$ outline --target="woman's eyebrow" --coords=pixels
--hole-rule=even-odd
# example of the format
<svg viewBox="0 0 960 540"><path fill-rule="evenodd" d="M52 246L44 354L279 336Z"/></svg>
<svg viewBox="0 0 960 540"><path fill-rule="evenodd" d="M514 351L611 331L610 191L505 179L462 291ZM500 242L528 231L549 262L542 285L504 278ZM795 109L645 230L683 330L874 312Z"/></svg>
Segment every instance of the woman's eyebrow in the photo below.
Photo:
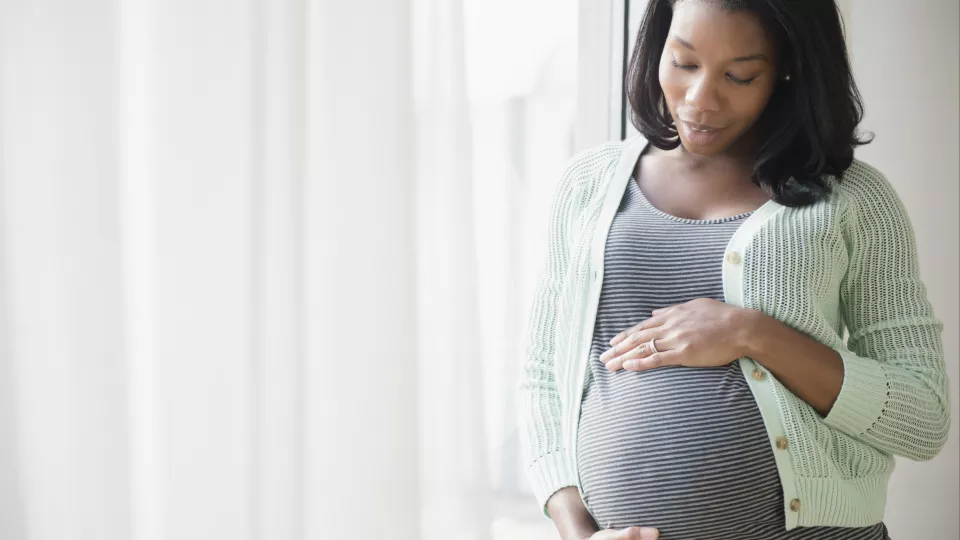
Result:
<svg viewBox="0 0 960 540"><path fill-rule="evenodd" d="M761 60L765 61L768 60L767 56L761 53L755 53L747 56L737 57L732 60L735 62L743 62Z"/></svg>
<svg viewBox="0 0 960 540"><path fill-rule="evenodd" d="M767 56L761 53L755 53L749 55L737 57L731 60L735 62L744 62L760 60L768 60ZM696 50L692 44L676 35L672 35L673 39L681 45L692 51Z"/></svg>

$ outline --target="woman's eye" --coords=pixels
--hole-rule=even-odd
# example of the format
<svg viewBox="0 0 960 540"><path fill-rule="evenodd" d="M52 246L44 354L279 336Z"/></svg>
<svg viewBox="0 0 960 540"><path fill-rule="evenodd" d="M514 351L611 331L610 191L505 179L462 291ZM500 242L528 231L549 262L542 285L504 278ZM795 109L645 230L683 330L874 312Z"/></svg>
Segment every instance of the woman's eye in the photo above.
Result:
<svg viewBox="0 0 960 540"><path fill-rule="evenodd" d="M732 75L728 74L727 78L732 82L739 85L749 85L756 77L748 79L740 79Z"/></svg>
<svg viewBox="0 0 960 540"><path fill-rule="evenodd" d="M738 85L742 85L743 86L751 84L756 77L748 79L741 79L734 76L728 73L726 76L728 80ZM672 61L673 66L679 69L688 71L695 70L698 66L694 64L680 64L675 58Z"/></svg>

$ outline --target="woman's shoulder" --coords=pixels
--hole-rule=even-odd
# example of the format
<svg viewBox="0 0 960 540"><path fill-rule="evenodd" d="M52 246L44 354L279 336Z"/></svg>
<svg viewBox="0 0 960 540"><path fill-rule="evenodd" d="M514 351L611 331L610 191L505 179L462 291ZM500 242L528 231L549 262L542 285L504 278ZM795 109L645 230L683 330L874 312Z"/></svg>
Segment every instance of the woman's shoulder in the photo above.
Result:
<svg viewBox="0 0 960 540"><path fill-rule="evenodd" d="M854 158L851 164L844 172L839 179L831 178L832 191L837 202L848 216L848 222L861 223L888 219L908 220L905 206L894 185L882 171L865 161Z"/></svg>
<svg viewBox="0 0 960 540"><path fill-rule="evenodd" d="M595 144L575 152L565 165L561 181L560 190L584 204L588 204L591 199L602 194L604 182L610 179L612 173L620 162L625 152L631 145L643 142L638 134L623 140L610 140Z"/></svg>
<svg viewBox="0 0 960 540"><path fill-rule="evenodd" d="M839 192L840 197L848 199L852 203L859 205L873 202L877 199L899 198L896 189L886 175L876 167L865 161L855 158L839 179L831 178L831 184L834 191Z"/></svg>
<svg viewBox="0 0 960 540"><path fill-rule="evenodd" d="M566 165L566 174L575 176L582 181L589 181L597 178L618 162L625 149L633 142L633 137L625 140L612 140L601 142L575 152Z"/></svg>

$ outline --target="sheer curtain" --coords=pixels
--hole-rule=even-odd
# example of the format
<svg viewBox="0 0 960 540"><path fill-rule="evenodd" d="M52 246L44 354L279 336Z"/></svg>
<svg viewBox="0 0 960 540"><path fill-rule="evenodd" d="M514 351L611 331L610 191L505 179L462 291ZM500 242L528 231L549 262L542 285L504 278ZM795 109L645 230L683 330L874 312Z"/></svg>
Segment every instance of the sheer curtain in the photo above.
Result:
<svg viewBox="0 0 960 540"><path fill-rule="evenodd" d="M386 0L358 3L332 1L123 0L0 0L0 538L16 540L314 539L335 538L483 539L552 538L552 527L539 515L518 461L513 394L519 366L519 337L542 244L547 202L574 140L577 2Z"/></svg>
<svg viewBox="0 0 960 540"><path fill-rule="evenodd" d="M419 327L417 347L422 491L423 538L488 539L492 512L492 502L486 458L481 360L480 317L477 290L477 253L474 233L472 143L471 125L466 94L463 5L461 1L430 0L414 2L414 90L417 157L416 161L417 277Z"/></svg>

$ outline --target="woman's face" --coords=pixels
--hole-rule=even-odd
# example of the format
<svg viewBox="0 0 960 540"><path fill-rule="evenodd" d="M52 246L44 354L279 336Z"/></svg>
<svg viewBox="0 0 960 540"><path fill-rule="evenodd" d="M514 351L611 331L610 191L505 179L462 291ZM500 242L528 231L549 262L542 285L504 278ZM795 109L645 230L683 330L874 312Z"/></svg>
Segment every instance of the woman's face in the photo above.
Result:
<svg viewBox="0 0 960 540"><path fill-rule="evenodd" d="M669 33L659 65L659 80L670 112L675 122L683 146L689 152L702 155L714 155L727 151L751 128L762 113L777 82L777 72L774 46L754 14L746 12L731 12L721 9L717 3L694 0L683 0L676 5Z"/></svg>

